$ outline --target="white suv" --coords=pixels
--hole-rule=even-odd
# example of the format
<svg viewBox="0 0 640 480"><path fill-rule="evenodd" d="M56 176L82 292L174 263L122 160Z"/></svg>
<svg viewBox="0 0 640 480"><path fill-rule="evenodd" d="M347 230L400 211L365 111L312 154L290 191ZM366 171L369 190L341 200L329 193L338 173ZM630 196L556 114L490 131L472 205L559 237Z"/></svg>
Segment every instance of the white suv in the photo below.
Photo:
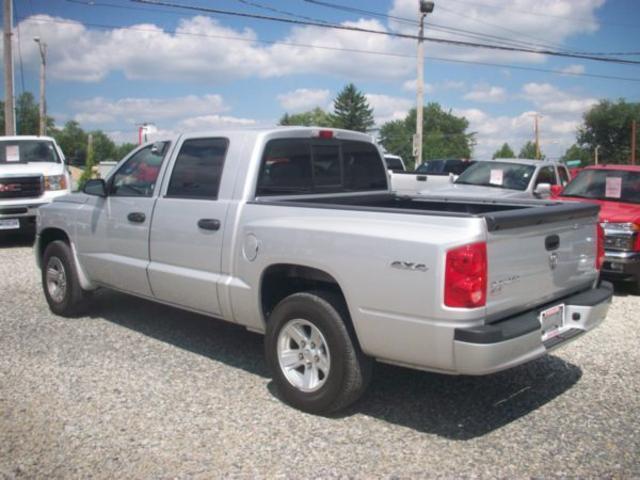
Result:
<svg viewBox="0 0 640 480"><path fill-rule="evenodd" d="M70 178L62 151L53 138L36 136L0 136L0 232L7 231L29 230L34 228L37 208L52 201L56 197L70 193Z"/></svg>

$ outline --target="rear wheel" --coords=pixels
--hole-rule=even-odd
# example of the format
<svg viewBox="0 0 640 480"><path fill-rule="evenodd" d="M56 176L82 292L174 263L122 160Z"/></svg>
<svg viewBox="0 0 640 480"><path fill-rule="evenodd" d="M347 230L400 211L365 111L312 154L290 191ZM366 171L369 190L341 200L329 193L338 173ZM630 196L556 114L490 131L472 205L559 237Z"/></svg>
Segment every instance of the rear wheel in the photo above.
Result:
<svg viewBox="0 0 640 480"><path fill-rule="evenodd" d="M341 297L327 292L303 292L288 296L277 305L269 319L265 341L265 353L275 384L285 401L296 408L311 413L329 413L345 407L358 399L366 388L371 377L372 361L361 352L354 333L348 326L348 312Z"/></svg>
<svg viewBox="0 0 640 480"><path fill-rule="evenodd" d="M55 241L46 246L42 261L42 281L45 297L52 312L62 316L74 316L80 313L85 304L88 293L81 288L70 248L68 244L62 241Z"/></svg>

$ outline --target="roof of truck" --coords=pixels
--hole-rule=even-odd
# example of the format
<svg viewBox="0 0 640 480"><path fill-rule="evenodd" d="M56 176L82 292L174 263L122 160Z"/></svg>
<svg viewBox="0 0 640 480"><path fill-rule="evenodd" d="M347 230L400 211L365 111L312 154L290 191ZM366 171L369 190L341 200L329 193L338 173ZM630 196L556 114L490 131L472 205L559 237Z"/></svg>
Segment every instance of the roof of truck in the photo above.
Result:
<svg viewBox="0 0 640 480"><path fill-rule="evenodd" d="M585 169L602 170L620 170L627 171L640 172L640 165L616 164L604 164L600 165L591 165L583 168Z"/></svg>
<svg viewBox="0 0 640 480"><path fill-rule="evenodd" d="M553 161L544 159L539 160L535 159L513 158L496 158L489 160L483 160L481 161L494 162L500 162L513 163L525 165L533 165L535 166L545 164L555 164L560 162Z"/></svg>
<svg viewBox="0 0 640 480"><path fill-rule="evenodd" d="M240 127L222 128L214 130L206 130L194 132L184 131L179 134L192 136L197 135L208 136L212 135L249 133L256 134L274 134L286 132L291 133L301 133L303 134L311 132L332 131L337 138L344 137L358 137L364 140L373 142L373 137L366 133L336 128L312 126L277 126L271 127L250 126L246 127Z"/></svg>
<svg viewBox="0 0 640 480"><path fill-rule="evenodd" d="M40 140L55 141L53 137L48 136L26 135L18 135L14 136L0 136L0 141L5 141L26 140Z"/></svg>

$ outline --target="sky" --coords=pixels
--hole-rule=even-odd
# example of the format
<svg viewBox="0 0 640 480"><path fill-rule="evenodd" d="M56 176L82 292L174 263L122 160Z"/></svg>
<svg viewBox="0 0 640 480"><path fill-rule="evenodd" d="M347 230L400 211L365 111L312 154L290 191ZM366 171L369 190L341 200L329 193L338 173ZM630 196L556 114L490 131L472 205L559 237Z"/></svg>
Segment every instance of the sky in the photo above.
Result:
<svg viewBox="0 0 640 480"><path fill-rule="evenodd" d="M38 95L39 48L32 38L39 37L47 44L47 109L59 127L69 120L77 120L85 130L102 129L117 142L136 142L139 123L154 123L160 137L182 131L210 130L232 126L273 126L285 112L296 113L318 107L330 110L337 93L350 81L367 96L378 126L389 120L402 119L415 104L416 41L395 36L330 29L226 15L120 0L14 0L14 54L16 95L28 90ZM506 141L516 150L533 137L533 114L539 113L541 150L549 157L559 157L573 143L584 112L601 99L640 101L640 66L429 42L425 44L425 102L434 102L471 122L469 131L477 132L474 158L487 158ZM636 53L617 57L640 62L640 8L635 0L436 0L434 12L426 18L425 36L474 42L524 45L528 48L597 53ZM306 21L325 22L386 32L417 35L418 0L322 0L326 3L367 11L346 11L309 0L165 0L170 3L213 8Z"/></svg>

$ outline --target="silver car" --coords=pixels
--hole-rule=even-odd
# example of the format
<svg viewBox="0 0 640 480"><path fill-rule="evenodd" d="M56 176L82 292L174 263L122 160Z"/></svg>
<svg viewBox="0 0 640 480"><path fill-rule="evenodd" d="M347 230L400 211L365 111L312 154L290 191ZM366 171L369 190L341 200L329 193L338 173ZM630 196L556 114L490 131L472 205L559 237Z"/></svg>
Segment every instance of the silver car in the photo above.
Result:
<svg viewBox="0 0 640 480"><path fill-rule="evenodd" d="M495 159L497 160L478 161L463 172L452 184L420 191L419 195L444 196L474 198L482 197L501 198L549 198L551 185L565 185L570 179L567 167L560 162L529 159Z"/></svg>

